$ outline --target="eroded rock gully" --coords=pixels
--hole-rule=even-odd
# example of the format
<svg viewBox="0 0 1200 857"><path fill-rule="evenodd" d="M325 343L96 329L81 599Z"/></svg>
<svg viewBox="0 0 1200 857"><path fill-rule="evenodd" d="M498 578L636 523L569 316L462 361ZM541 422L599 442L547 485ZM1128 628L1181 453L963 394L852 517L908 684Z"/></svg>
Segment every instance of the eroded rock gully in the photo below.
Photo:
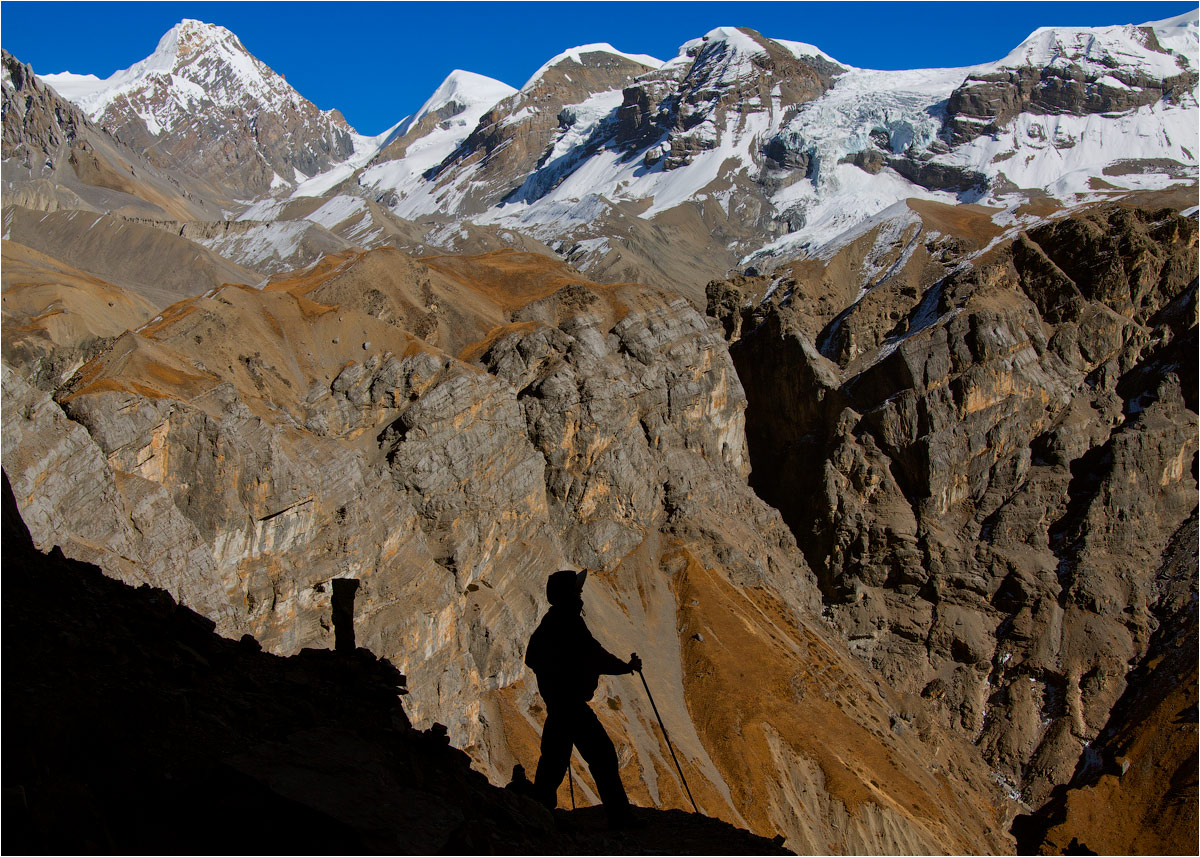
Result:
<svg viewBox="0 0 1200 857"><path fill-rule="evenodd" d="M941 725L974 741L997 774L1035 808L1068 782L1103 730L1136 729L1136 723L1111 722L1133 667L1145 662L1152 636L1179 607L1157 577L1174 538L1174 561L1195 587L1197 482L1196 353L1196 222L1173 213L1108 204L1049 221L959 265L964 253L945 255L946 237L919 223L898 237L890 251L899 261L885 277L869 279L862 246L847 246L833 259L709 285L709 312L723 324L748 401L746 426L754 489L783 514L820 583L825 613L857 654L900 689L930 702ZM826 279L839 271L863 289L832 306ZM1188 836L1156 825L1157 836Z"/></svg>
<svg viewBox="0 0 1200 857"><path fill-rule="evenodd" d="M113 576L158 587L212 618L228 637L249 632L276 655L333 646L334 581L358 580L354 612L357 642L409 675L406 711L419 727L439 720L493 782L506 783L513 763L534 766L542 710L521 655L542 608L545 573L567 563L594 569L585 597L588 622L610 649L638 651L696 799L706 813L809 851L1010 851L1007 823L1018 807L1000 793L976 750L963 737L937 729L925 699L902 694L851 655L835 630L821 620L818 583L781 516L749 490L743 392L719 329L681 298L641 286L600 286L541 256L507 252L466 259L407 260L383 250L336 259L261 290L230 285L174 305L88 362L50 397L5 366L4 464L36 543L97 564ZM687 801L645 695L626 677L603 682L595 704L621 751L622 775L638 805L683 808ZM404 309L453 305L454 326ZM588 775L575 771L581 801L596 801Z"/></svg>

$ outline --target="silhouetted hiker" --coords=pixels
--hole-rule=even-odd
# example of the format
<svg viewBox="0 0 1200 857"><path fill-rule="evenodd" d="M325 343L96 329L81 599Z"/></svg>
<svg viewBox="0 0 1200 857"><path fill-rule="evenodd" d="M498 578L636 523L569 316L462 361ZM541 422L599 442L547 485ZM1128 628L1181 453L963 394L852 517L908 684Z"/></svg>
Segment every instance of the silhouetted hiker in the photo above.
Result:
<svg viewBox="0 0 1200 857"><path fill-rule="evenodd" d="M537 799L552 810L557 807L557 790L568 769L572 747L577 747L588 765L612 827L630 826L634 823L627 796L619 776L617 755L613 743L588 703L594 694L601 674L621 675L641 670L641 662L635 652L627 663L606 651L590 633L581 614L582 606L581 591L587 573L562 570L549 576L546 587L550 607L530 639L524 662L535 672L539 691L546 705L547 714L541 741L541 754L533 786Z"/></svg>

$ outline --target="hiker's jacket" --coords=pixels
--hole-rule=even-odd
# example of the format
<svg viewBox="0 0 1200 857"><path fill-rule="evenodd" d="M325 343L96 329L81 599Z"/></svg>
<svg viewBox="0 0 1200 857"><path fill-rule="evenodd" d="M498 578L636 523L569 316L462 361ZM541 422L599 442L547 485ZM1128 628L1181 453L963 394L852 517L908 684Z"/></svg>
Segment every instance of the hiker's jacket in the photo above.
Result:
<svg viewBox="0 0 1200 857"><path fill-rule="evenodd" d="M551 606L530 639L524 661L536 675L540 694L549 707L560 703L587 702L594 695L601 674L621 675L631 672L628 664L605 650L591 634L577 609Z"/></svg>

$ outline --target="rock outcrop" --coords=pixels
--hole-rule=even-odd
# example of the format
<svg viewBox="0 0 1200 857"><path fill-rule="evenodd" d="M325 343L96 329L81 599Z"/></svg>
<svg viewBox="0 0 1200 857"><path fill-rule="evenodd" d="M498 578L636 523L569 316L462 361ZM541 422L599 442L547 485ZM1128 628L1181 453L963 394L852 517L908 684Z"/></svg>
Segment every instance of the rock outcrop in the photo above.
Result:
<svg viewBox="0 0 1200 857"><path fill-rule="evenodd" d="M210 617L224 635L237 635L246 625L230 601L230 593L219 578L211 550L203 543L195 525L179 511L161 485L138 474L114 470L82 427L69 420L47 394L31 387L5 364L3 368L4 417L3 422L4 463L35 543L45 551L57 545L74 558L102 563L110 575L131 584L147 583L170 592L177 599Z"/></svg>
<svg viewBox="0 0 1200 857"><path fill-rule="evenodd" d="M1169 102L1191 97L1198 80L1194 59L1185 52L1175 54L1161 44L1153 26L1104 28L1096 32L1039 30L994 70L969 75L951 94L946 107L947 120L943 135L952 145L967 142L982 134L997 134L1020 113L1051 116L1125 113L1164 100Z"/></svg>

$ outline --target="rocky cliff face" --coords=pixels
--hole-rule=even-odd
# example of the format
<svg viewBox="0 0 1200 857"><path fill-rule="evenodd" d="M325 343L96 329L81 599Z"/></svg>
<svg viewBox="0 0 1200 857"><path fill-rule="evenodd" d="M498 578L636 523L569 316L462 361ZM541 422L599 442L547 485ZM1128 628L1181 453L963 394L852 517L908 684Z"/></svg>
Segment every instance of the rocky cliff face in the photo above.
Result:
<svg viewBox="0 0 1200 857"><path fill-rule="evenodd" d="M521 654L542 609L545 574L563 566L591 568L585 615L603 643L622 656L635 649L702 811L810 852L1011 851L1011 819L1021 848L1130 848L1129 830L1148 829L1165 850L1195 817L1172 809L1189 784L1162 786L1153 765L1184 771L1190 758L1171 717L1195 671L1175 642L1194 632L1197 471L1194 15L1146 27L1038 31L1007 59L971 70L882 72L844 67L811 46L724 27L686 45L669 64L589 45L550 61L521 92L456 71L377 157L333 117L312 112L220 28L181 25L151 59L106 82L58 75L54 83L95 107L118 88L132 96L121 133L181 154L205 146L197 170L262 197L219 214L191 192L204 183L161 172L4 57L4 465L36 545L99 565L110 577L163 590L234 638L248 632L276 655L331 648L350 611L360 644L412 677L405 710L420 727L437 722L496 785L535 761L544 708ZM593 704L619 746L622 775L639 805L691 807L644 693L628 676L604 680ZM193 103L222 107L199 124L169 106L175 72L199 84ZM248 115L264 106L307 141L294 151ZM581 802L596 802L589 775L575 777ZM420 255L447 248L494 251L470 256ZM702 284L743 261L745 275ZM365 751L335 740L341 761Z"/></svg>
<svg viewBox="0 0 1200 857"><path fill-rule="evenodd" d="M5 471L9 473L35 543L48 549L56 544L74 558L102 562L109 575L132 584L146 583L166 590L211 618L224 635L237 635L245 627L216 576L212 553L204 546L195 525L182 515L159 484L136 473L115 472L85 430L67 418L48 396L27 384L5 364L3 370Z"/></svg>
<svg viewBox="0 0 1200 857"><path fill-rule="evenodd" d="M756 490L783 513L820 581L825 607L857 653L901 686L934 702L945 725L968 735L1032 806L1044 802L1053 786L1067 782L1088 745L1099 736L1124 689L1129 666L1145 656L1155 628L1167 618L1155 578L1168 546L1196 509L1196 226L1170 211L1099 205L1024 232L963 267L944 266L936 260L945 243L919 218L862 239L874 254L890 249L893 259L885 276L872 280L872 253L853 243L824 266L796 266L787 274L710 285L710 311L723 321L748 398L747 433ZM863 276L861 293L827 294L818 279L838 267Z"/></svg>
<svg viewBox="0 0 1200 857"><path fill-rule="evenodd" d="M637 853L668 848L675 853L787 854L780 844L717 821L677 811L638 810L644 830L607 831L598 807L560 814L569 830L557 829L550 814L526 796L489 785L463 752L449 747L443 729L412 729L402 705L406 676L363 648L335 652L309 649L286 659L267 653L249 636L235 642L216 635L211 620L177 604L161 589L129 586L104 577L97 567L36 551L22 525L6 480L4 498L4 557L9 605L5 624L15 671L9 673L12 713L7 728L22 737L21 748L6 754L4 772L17 796L6 819L5 844L20 851L148 850L168 840L185 850L220 851L233 839L256 850L351 850L361 853L517 851L524 853Z"/></svg>
<svg viewBox="0 0 1200 857"><path fill-rule="evenodd" d="M674 170L692 163L698 153L716 148L720 139L742 132L755 121L755 114L765 114L768 127L795 115L802 105L824 94L844 68L816 51L806 51L790 43L779 43L748 29L721 28L684 46L680 57L661 71L624 90L622 106L618 112L617 139L637 152L655 145L642 158L648 167L662 160L664 170ZM773 155L777 147L768 141L766 147Z"/></svg>
<svg viewBox="0 0 1200 857"><path fill-rule="evenodd" d="M971 746L955 736L933 737L926 702L899 695L856 662L821 620L817 584L780 516L748 490L742 389L719 333L683 299L642 287L596 285L537 256L514 254L418 261L379 252L329 263L261 291L231 285L176 305L86 364L36 412L7 403L36 397L7 372L5 462L36 540L115 569L127 556L184 603L227 620L226 634L248 630L274 652L333 645L332 593L344 578L360 582L354 608L359 643L392 660L411 677L406 709L419 725L438 719L493 779L504 782L513 763L533 766L541 705L522 663L523 645L541 612L545 573L567 563L595 569L587 598L588 620L611 648L641 651L696 798L708 813L819 848L926 851L946 842L1000 849L1007 808ZM626 680L606 682L596 705L622 746L623 776L642 805L684 806L686 800L645 699ZM957 782L949 799L931 767L934 752ZM139 517L128 508L143 495L164 518ZM73 456L90 464L57 466L49 480L39 467ZM51 418L65 427L49 436L31 430ZM119 532L136 532L145 543L114 543ZM594 800L590 781L580 772L582 794Z"/></svg>
<svg viewBox="0 0 1200 857"><path fill-rule="evenodd" d="M1154 581L1159 624L1146 655L1128 675L1127 687L1100 735L1080 760L1070 782L1055 789L1050 800L1034 814L1017 820L1018 847L1026 853L1062 853L1075 842L1100 853L1140 850L1178 851L1197 826L1196 811L1196 671L1196 519L1195 512L1170 542Z"/></svg>

